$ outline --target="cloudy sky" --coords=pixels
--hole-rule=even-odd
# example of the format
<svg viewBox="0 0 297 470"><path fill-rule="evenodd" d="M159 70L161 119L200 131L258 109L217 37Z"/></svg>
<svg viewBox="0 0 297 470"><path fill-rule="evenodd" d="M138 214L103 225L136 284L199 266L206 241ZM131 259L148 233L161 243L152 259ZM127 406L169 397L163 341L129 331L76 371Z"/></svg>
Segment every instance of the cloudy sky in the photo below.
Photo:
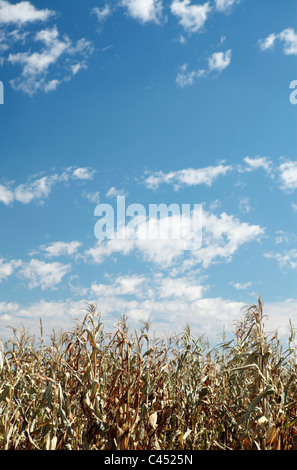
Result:
<svg viewBox="0 0 297 470"><path fill-rule="evenodd" d="M293 80L297 80L297 8L295 3L278 0L152 0L16 1L0 0L0 78L4 87L4 104L0 105L0 335L11 334L7 324L15 327L22 323L33 331L41 317L47 329L72 327L75 319L82 317L86 302L94 302L102 313L104 322L111 327L121 315L126 314L133 327L150 317L153 329L160 333L174 330L180 332L187 324L213 341L219 341L223 327L232 332L235 319L241 317L243 307L262 297L271 327L287 333L288 319L297 324L297 167L296 110ZM202 205L202 245L190 250L179 240L150 240L139 237L140 230L155 222L149 211L149 204ZM98 218L94 211L98 204L108 204L117 213L117 196L124 196L126 205L139 204L148 214L132 239L97 239L94 230Z"/></svg>

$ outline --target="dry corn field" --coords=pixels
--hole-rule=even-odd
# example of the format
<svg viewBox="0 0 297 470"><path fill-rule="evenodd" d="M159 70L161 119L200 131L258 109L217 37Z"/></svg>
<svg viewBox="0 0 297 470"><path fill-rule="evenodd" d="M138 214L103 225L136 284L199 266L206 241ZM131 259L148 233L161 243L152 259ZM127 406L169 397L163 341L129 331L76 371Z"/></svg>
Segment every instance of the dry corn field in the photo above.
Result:
<svg viewBox="0 0 297 470"><path fill-rule="evenodd" d="M265 319L261 298L258 303L247 308L240 322L235 325L233 338L227 342L223 337L219 345L211 349L204 338L193 338L188 327L179 335L163 339L151 337L149 324L143 324L137 332L130 333L126 318L121 319L112 333L105 333L100 314L90 305L83 320L77 323L72 331L57 335L53 332L48 341L44 339L41 322L39 337L33 337L22 328L14 330L12 338L6 342L0 355L0 450L240 450L295 450L297 442L297 392L294 329L292 325L287 349L283 350L277 335L267 334L264 327Z"/></svg>

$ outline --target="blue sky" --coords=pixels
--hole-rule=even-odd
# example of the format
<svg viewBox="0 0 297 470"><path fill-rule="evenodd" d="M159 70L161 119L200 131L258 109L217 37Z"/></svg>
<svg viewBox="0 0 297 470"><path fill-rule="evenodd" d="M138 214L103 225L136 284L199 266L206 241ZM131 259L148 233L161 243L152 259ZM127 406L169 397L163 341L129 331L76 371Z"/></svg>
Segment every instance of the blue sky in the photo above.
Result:
<svg viewBox="0 0 297 470"><path fill-rule="evenodd" d="M296 220L297 216L296 106L290 100L290 82L297 80L296 59L297 51L296 2L257 0L126 0L70 2L52 1L0 1L0 79L4 86L4 104L0 106L0 331L2 338L8 334L7 325L23 324L34 331L41 316L46 329L72 327L74 320L81 317L86 302L95 302L109 328L115 323L119 315L126 314L133 327L149 317L156 332L181 331L187 323L195 332L204 333L212 341L218 341L224 327L231 332L243 306L257 302L257 296L262 295L270 329L278 328L282 336L287 334L288 319L297 322L296 274L297 270ZM96 205L108 202L116 210L117 195L125 195L127 206L135 202L147 208L152 204L203 204L203 245L195 251L181 249L179 243L132 240L97 240L94 233Z"/></svg>

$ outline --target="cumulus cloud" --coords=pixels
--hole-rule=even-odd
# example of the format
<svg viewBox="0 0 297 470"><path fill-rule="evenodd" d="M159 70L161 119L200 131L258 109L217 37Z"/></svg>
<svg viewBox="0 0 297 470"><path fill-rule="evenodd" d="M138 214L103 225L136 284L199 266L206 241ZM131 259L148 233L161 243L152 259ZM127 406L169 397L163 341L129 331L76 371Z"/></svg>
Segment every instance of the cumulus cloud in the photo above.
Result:
<svg viewBox="0 0 297 470"><path fill-rule="evenodd" d="M289 55L297 55L297 34L293 28L288 28L277 34L273 33L269 34L266 38L260 39L258 43L260 48L262 51L271 50L275 45L276 41L281 42L283 46L283 50L284 54Z"/></svg>
<svg viewBox="0 0 297 470"><path fill-rule="evenodd" d="M246 222L242 222L238 219L230 215L223 213L219 216L203 211L203 243L201 248L194 253L192 263L201 263L204 268L208 268L212 264L222 260L231 261L233 256L240 248L244 244L260 240L265 233L265 229L258 225L251 225Z"/></svg>
<svg viewBox="0 0 297 470"><path fill-rule="evenodd" d="M241 197L239 203L239 208L242 213L249 213L251 211L250 198L248 197Z"/></svg>
<svg viewBox="0 0 297 470"><path fill-rule="evenodd" d="M41 318L45 336L60 328L64 331L68 331L73 328L75 323L85 315L86 303L93 303L102 314L102 319L105 331L111 332L121 316L126 316L131 327L139 328L139 323L151 319L151 333L155 333L157 337L162 338L174 333L180 333L187 324L191 325L192 334L205 335L210 341L215 342L220 334L224 324L227 331L232 329L234 320L239 318L244 303L221 298L197 298L193 300L183 296L172 298L159 296L158 286L160 279L155 279L144 277L142 297L129 298L129 294L117 293L118 285L117 279L113 278L96 291L96 286L94 285L95 291L78 301L49 301L41 300L28 305L13 302L0 302L0 337L7 339L10 335L10 331L5 325L16 327L22 324L33 333L40 334L40 320ZM185 317L181 312L186 312Z"/></svg>
<svg viewBox="0 0 297 470"><path fill-rule="evenodd" d="M216 52L211 55L208 59L208 67L205 69L188 70L188 64L183 64L179 69L176 79L176 83L182 88L194 84L196 80L206 77L210 75L219 74L230 65L231 61L232 54L232 50L230 49L224 52Z"/></svg>
<svg viewBox="0 0 297 470"><path fill-rule="evenodd" d="M211 57L208 59L208 63L209 67L208 69L210 73L214 71L221 72L230 65L232 52L230 48L229 50L228 50L224 52L217 52L213 53Z"/></svg>
<svg viewBox="0 0 297 470"><path fill-rule="evenodd" d="M92 180L94 176L95 170L91 168L80 167L75 169L74 169L72 173L72 177L73 179L82 180Z"/></svg>
<svg viewBox="0 0 297 470"><path fill-rule="evenodd" d="M191 0L173 0L170 8L173 15L174 15L178 18L181 25L188 33L195 33L199 32L203 29L206 22L209 14L211 10L210 2L206 2L200 5L195 4L191 4Z"/></svg>
<svg viewBox="0 0 297 470"><path fill-rule="evenodd" d="M24 204L28 204L35 200L42 200L46 199L49 195L51 191L53 186L57 183L58 179L57 174L52 176L47 176L37 179L33 181L30 181L25 184L21 184L16 187L14 192L14 196L15 200Z"/></svg>
<svg viewBox="0 0 297 470"><path fill-rule="evenodd" d="M48 198L54 186L60 183L64 183L71 180L77 181L79 180L83 181L92 179L94 174L94 170L87 168L74 168L70 167L61 173L55 173L40 177L31 177L24 183L17 185L11 182L4 184L0 184L0 201L6 205L10 205L16 201L24 204L28 204L34 201L41 203Z"/></svg>
<svg viewBox="0 0 297 470"><path fill-rule="evenodd" d="M140 254L144 260L160 266L167 267L171 265L180 256L187 250L199 247L201 243L201 226L202 222L201 211L199 208L189 208L180 213L179 207L175 204L168 206L161 204L153 208L149 207L149 214L139 214L131 219L127 216L127 223L123 226L115 227L112 234L109 230L108 238L103 231L104 236L100 237L96 234L98 241L94 247L86 250L85 255L87 259L91 259L96 263L101 263L108 257L118 255ZM97 223L103 224L100 218L95 226L95 233ZM145 211L143 205L141 210ZM137 214L138 209L135 208Z"/></svg>
<svg viewBox="0 0 297 470"><path fill-rule="evenodd" d="M22 69L21 75L15 79L11 80L11 84L15 90L20 90L32 96L39 91L47 92L55 90L59 84L70 79L80 69L86 67L85 60L92 51L92 47L90 42L83 38L74 43L70 39L66 34L61 38L58 30L55 25L53 28L49 28L36 32L32 42L43 45L40 51L32 51L31 49L25 52L10 53L6 60L13 65L20 65ZM62 74L54 71L58 75L54 78L48 78L49 74L52 70L53 66L57 64L63 57L65 65L62 67L63 71Z"/></svg>
<svg viewBox="0 0 297 470"><path fill-rule="evenodd" d="M16 328L21 324L32 333L40 334L40 319L42 319L44 334L51 334L54 329L61 328L64 330L71 328L75 320L82 317L83 309L85 306L83 302L68 301L46 301L42 299L28 305L24 305L14 302L0 302L0 334L2 338L9 338L11 333L7 325Z"/></svg>
<svg viewBox="0 0 297 470"><path fill-rule="evenodd" d="M240 0L215 0L215 5L216 9L220 12L229 12L232 7L236 4L240 3L242 1Z"/></svg>
<svg viewBox="0 0 297 470"><path fill-rule="evenodd" d="M222 331L218 331L218 325L225 325L230 329L235 318L239 316L243 303L217 298L211 298L204 295L207 289L201 283L201 279L194 279L192 275L179 277L168 276L158 273L151 276L142 275L118 276L111 276L106 283L94 284L90 296L95 304L97 303L107 320L113 315L128 315L129 323L137 326L140 321L151 320L152 329L156 329L159 337L165 334L169 335L173 332L180 332L186 324L190 324L193 332L207 335L208 339L213 340ZM132 289L122 289L122 283L124 279Z"/></svg>
<svg viewBox="0 0 297 470"><path fill-rule="evenodd" d="M118 285L117 278L113 277L103 284L98 294L93 292L77 301L70 300L64 301L46 301L42 299L26 306L16 302L0 302L0 337L6 340L11 336L11 332L7 325L16 327L21 324L37 335L40 334L40 319L41 317L45 335L51 334L53 330L61 329L66 332L73 328L78 319L82 319L85 314L86 302L93 303L102 314L102 321L106 332L111 332L119 317L126 316L131 327L139 328L139 322L150 319L151 325L151 333L158 337L167 337L174 333L180 333L185 325L190 325L192 334L200 336L204 334L211 343L216 345L224 327L226 334L234 330L234 322L242 318L242 309L246 307L246 303L218 297L202 296L190 301L186 295L172 298L165 296L160 296L164 284L170 283L170 279L161 277L150 278L140 275L139 277L144 279L141 296L129 299L128 295L113 293L113 284L116 292ZM288 324L289 318L294 319L297 308L296 299L271 303L265 303L265 312L268 316L267 327L270 331L278 330L280 337L287 338L289 333ZM180 285L184 283L185 288L193 286L191 279L180 280ZM199 280L196 285L199 293Z"/></svg>
<svg viewBox="0 0 297 470"><path fill-rule="evenodd" d="M245 290L250 287L251 287L252 283L252 282L241 283L237 282L230 282L230 286L231 285L237 290Z"/></svg>
<svg viewBox="0 0 297 470"><path fill-rule="evenodd" d="M260 49L264 51L268 49L272 49L274 45L276 38L277 40L277 35L276 35L273 33L269 35L264 39L262 39L259 41L259 45Z"/></svg>
<svg viewBox="0 0 297 470"><path fill-rule="evenodd" d="M33 259L27 263L23 263L21 268L19 272L20 276L28 281L28 285L30 289L41 287L42 290L49 289L54 289L59 284L60 284L64 276L71 270L71 264L66 265L58 262L48 263L41 261L37 259Z"/></svg>
<svg viewBox="0 0 297 470"><path fill-rule="evenodd" d="M93 283L91 287L91 292L100 298L102 296L118 296L129 295L133 294L137 296L141 295L143 283L147 280L143 276L131 275L129 276L119 276L113 280L112 284L107 285L102 283L100 284Z"/></svg>
<svg viewBox="0 0 297 470"><path fill-rule="evenodd" d="M243 159L246 165L246 166L243 171L251 171L256 170L260 168L263 168L266 172L270 172L272 167L272 163L270 159L267 157L258 157L252 158L247 156Z"/></svg>
<svg viewBox="0 0 297 470"><path fill-rule="evenodd" d="M88 200L90 202L96 204L98 204L100 200L100 193L98 190L97 192L83 191L82 194L82 196Z"/></svg>
<svg viewBox="0 0 297 470"><path fill-rule="evenodd" d="M99 23L101 23L105 21L112 13L112 9L109 4L105 4L105 6L101 8L97 7L94 7L90 12L96 16Z"/></svg>
<svg viewBox="0 0 297 470"><path fill-rule="evenodd" d="M114 187L112 187L107 191L106 196L107 197L127 196L127 192L126 191L122 189L118 189Z"/></svg>
<svg viewBox="0 0 297 470"><path fill-rule="evenodd" d="M161 278L159 286L158 293L161 298L167 298L171 299L180 298L184 299L190 302L195 301L202 298L205 290L204 286L200 284L198 280L190 279L184 276L175 278L171 277Z"/></svg>
<svg viewBox="0 0 297 470"><path fill-rule="evenodd" d="M288 268L292 269L296 269L297 267L297 250L295 249L291 249L291 250L283 252L284 253L272 253L274 252L265 253L264 255L266 258L275 259L278 263L281 269L285 269L284 270Z"/></svg>
<svg viewBox="0 0 297 470"><path fill-rule="evenodd" d="M156 189L162 184L169 184L173 185L177 190L182 186L194 186L198 185L203 184L210 187L217 178L225 175L233 169L231 165L218 164L220 165L196 169L192 168L184 169L167 173L161 171L153 173L145 179L145 186L151 189Z"/></svg>
<svg viewBox="0 0 297 470"><path fill-rule="evenodd" d="M162 300L165 299L183 299L188 302L197 300L202 298L206 289L199 281L192 278L192 276L172 277L167 277L159 273L148 277L143 275L117 276L107 276L109 279L109 283L92 284L91 288L91 292L99 297L130 296L132 293L134 298L141 299L147 299L148 294L153 298Z"/></svg>
<svg viewBox="0 0 297 470"><path fill-rule="evenodd" d="M52 27L45 27L37 32L30 27L32 23L44 23L57 16L54 11L47 9L38 9L28 1L23 1L13 4L5 0L0 0L0 51L4 53L1 62L20 67L21 71L20 75L10 80L10 84L15 90L19 90L31 96L40 91L47 93L54 91L62 83L68 81L81 70L87 67L87 59L93 50L92 44L83 37L74 43L66 34L61 35L56 25Z"/></svg>
<svg viewBox="0 0 297 470"><path fill-rule="evenodd" d="M274 163L270 158L266 157L257 157L253 158L249 157L245 157L243 160L246 165L238 165L238 169L239 173L257 171L255 170L263 169L269 177L273 180L275 180L277 185L284 191L288 192L293 192L297 187L297 161L293 161L288 159L286 160L283 158L280 159L281 163L279 164Z"/></svg>
<svg viewBox="0 0 297 470"><path fill-rule="evenodd" d="M287 161L279 165L280 180L281 188L286 191L292 191L296 189L297 187L297 161Z"/></svg>
<svg viewBox="0 0 297 470"><path fill-rule="evenodd" d="M162 16L163 5L161 0L121 0L121 5L125 8L128 15L134 19L142 23L152 22L156 23L160 23Z"/></svg>
<svg viewBox="0 0 297 470"><path fill-rule="evenodd" d="M48 257L55 257L59 256L66 255L70 256L76 254L82 243L78 241L65 242L63 241L57 241L59 242L55 242L48 245L41 245L40 248L45 254Z"/></svg>
<svg viewBox="0 0 297 470"><path fill-rule="evenodd" d="M151 215L138 220L136 231L129 227L129 223L115 232L113 239L106 238L98 240L95 246L85 251L86 259L90 259L99 264L103 263L108 257L118 255L126 256L132 254L136 256L141 255L144 261L158 266L162 269L167 269L177 264L181 270L188 269L194 266L200 266L206 269L214 263L225 261L229 262L242 245L259 240L265 234L265 229L257 225L250 225L224 213L218 216L203 210L201 219L198 209L194 208L190 214L171 214L164 215L159 219ZM194 224L193 230L193 220L201 222ZM155 238L149 234L158 234ZM174 233L179 235L174 239ZM126 237L122 237L124 232Z"/></svg>
<svg viewBox="0 0 297 470"><path fill-rule="evenodd" d="M22 1L18 3L13 4L5 0L0 0L0 24L10 24L14 23L21 26L27 23L30 23L38 21L46 21L56 13L48 9L37 9L28 1Z"/></svg>
<svg viewBox="0 0 297 470"><path fill-rule="evenodd" d="M289 160L283 161L279 164L274 163L269 157L251 157L247 156L243 158L243 164L233 165L229 165L222 163L216 166L211 166L197 169L191 168L168 172L158 171L152 173L145 177L144 181L144 185L148 188L156 190L163 184L171 185L177 190L184 186L193 186L203 184L210 187L220 176L224 176L233 171L239 174L262 170L273 180L275 180L281 189L288 192L291 192L297 189L297 162ZM247 202L243 198L242 203Z"/></svg>
<svg viewBox="0 0 297 470"><path fill-rule="evenodd" d="M297 55L297 35L294 29L292 28L288 28L284 30L278 35L278 36L280 40L283 44L283 50L286 55Z"/></svg>
<svg viewBox="0 0 297 470"><path fill-rule="evenodd" d="M21 261L19 260L5 261L4 259L0 259L0 283L4 280L8 278L15 270L17 268L21 265Z"/></svg>
<svg viewBox="0 0 297 470"><path fill-rule="evenodd" d="M202 69L192 70L191 71L187 68L190 66L186 63L179 67L178 75L177 73L176 79L176 83L182 88L193 85L197 79L204 77L205 77L206 73L206 70Z"/></svg>
<svg viewBox="0 0 297 470"><path fill-rule="evenodd" d="M14 193L9 187L2 184L0 184L0 202L4 203L5 205L9 205L13 202L14 198Z"/></svg>

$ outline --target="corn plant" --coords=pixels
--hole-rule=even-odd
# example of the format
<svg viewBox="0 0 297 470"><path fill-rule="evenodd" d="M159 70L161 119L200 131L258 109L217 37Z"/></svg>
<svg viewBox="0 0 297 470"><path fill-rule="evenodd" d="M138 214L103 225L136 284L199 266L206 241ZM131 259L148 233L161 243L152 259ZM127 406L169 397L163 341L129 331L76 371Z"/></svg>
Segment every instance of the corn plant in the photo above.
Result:
<svg viewBox="0 0 297 470"><path fill-rule="evenodd" d="M205 337L195 337L188 326L181 332L166 338L157 338L151 331L150 322L145 322L139 331L130 332L127 317L122 317L111 332L105 331L101 316L93 305L88 305L83 317L70 332L54 332L46 339L40 321L40 334L37 338L21 327L12 329L12 336L3 346L0 341L0 450L177 450L216 450L291 450L297 448L297 405L295 329L291 323L287 349L283 350L277 333L266 333L263 303L259 297L257 304L247 307L240 322L236 323L233 337L227 341L224 335L221 343L211 349Z"/></svg>

